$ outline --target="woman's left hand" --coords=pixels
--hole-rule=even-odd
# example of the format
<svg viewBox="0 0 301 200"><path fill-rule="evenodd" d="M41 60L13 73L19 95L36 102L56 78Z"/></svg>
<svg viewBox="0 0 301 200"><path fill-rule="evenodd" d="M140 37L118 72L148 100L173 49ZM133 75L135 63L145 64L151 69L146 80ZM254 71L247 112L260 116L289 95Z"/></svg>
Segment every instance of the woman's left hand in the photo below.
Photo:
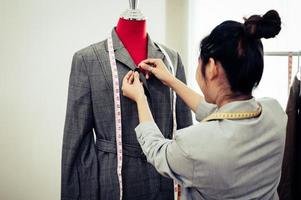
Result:
<svg viewBox="0 0 301 200"><path fill-rule="evenodd" d="M125 76L123 80L122 87L122 89L123 95L131 99L136 102L140 99L145 97L144 89L142 84L139 79L139 72L129 71Z"/></svg>

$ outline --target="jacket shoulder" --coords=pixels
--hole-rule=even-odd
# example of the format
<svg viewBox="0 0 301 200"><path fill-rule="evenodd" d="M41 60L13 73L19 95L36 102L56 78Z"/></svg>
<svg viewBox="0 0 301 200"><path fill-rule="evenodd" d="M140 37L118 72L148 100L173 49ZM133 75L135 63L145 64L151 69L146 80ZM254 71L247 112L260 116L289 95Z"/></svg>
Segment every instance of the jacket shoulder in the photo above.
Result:
<svg viewBox="0 0 301 200"><path fill-rule="evenodd" d="M177 57L178 55L177 51L173 50L175 49L170 48L165 45L160 43L156 43L156 44L161 46L169 55L169 56L173 57Z"/></svg>
<svg viewBox="0 0 301 200"><path fill-rule="evenodd" d="M161 46L166 52L169 56L170 58L173 62L176 61L176 64L179 56L178 52L173 49L168 47L165 45L158 43L156 43L156 44Z"/></svg>
<svg viewBox="0 0 301 200"><path fill-rule="evenodd" d="M83 56L85 60L89 61L90 60L95 60L97 58L96 55L95 51L102 50L106 49L105 48L105 44L106 40L101 41L96 43L93 43L76 51L74 54L74 56L78 55Z"/></svg>
<svg viewBox="0 0 301 200"><path fill-rule="evenodd" d="M180 56L176 50L175 52L175 50L168 47L162 44L158 43L156 43L157 46L160 45L160 47L164 49L168 55L171 61L175 68L176 71L178 64L179 66L179 60L181 60Z"/></svg>

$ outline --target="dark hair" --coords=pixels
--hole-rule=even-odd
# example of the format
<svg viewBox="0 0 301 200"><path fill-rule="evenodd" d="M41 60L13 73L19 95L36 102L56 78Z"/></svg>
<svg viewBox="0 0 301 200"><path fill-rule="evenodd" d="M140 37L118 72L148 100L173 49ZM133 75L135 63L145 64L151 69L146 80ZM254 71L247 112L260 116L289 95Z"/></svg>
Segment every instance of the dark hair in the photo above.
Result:
<svg viewBox="0 0 301 200"><path fill-rule="evenodd" d="M200 44L200 58L202 61L202 74L205 78L205 65L209 62L209 58L212 58L216 61L220 62L225 72L230 85L233 92L249 95L252 93L253 88L257 87L261 79L264 65L263 58L263 46L260 38L269 38L274 37L281 31L281 20L277 11L271 10L262 16L254 15L246 19L244 23L240 23L235 21L225 21L213 29L211 33L202 40Z"/></svg>

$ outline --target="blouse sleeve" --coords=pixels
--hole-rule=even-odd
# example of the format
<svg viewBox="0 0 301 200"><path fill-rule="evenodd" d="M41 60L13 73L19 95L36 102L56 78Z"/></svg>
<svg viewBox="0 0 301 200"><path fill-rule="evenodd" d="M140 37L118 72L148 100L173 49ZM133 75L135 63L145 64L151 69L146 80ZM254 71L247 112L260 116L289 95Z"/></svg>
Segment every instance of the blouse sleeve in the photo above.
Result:
<svg viewBox="0 0 301 200"><path fill-rule="evenodd" d="M188 187L192 186L193 174L193 167L194 163L185 152L177 142L177 140L172 140L164 138L162 134L157 126L154 122L145 122L139 124L135 129L138 140L143 151L147 158L148 162L152 164L161 175L168 177L170 177L183 186Z"/></svg>
<svg viewBox="0 0 301 200"><path fill-rule="evenodd" d="M191 110L186 104L181 97L177 95L176 102L176 113L177 129L182 129L189 126L193 124L192 121L192 114ZM179 54L177 54L178 61L177 64L176 73L176 77L180 80L185 84L187 84L186 76L183 64L181 58Z"/></svg>

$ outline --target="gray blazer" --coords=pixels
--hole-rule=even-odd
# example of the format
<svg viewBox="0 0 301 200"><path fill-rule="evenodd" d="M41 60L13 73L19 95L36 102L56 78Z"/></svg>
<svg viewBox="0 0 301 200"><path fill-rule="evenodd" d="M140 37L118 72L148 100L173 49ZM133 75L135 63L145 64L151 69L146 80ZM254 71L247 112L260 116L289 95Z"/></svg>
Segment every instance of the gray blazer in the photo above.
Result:
<svg viewBox="0 0 301 200"><path fill-rule="evenodd" d="M116 168L117 164L115 138L115 124L112 77L106 40L87 47L75 53L73 58L69 82L67 109L65 121L62 153L61 176L61 200L81 199L88 200L119 200L119 188ZM121 101L123 141L123 166L122 173L123 181L124 199L133 200L148 200L152 199L165 200L173 199L173 182L159 174L152 165L147 162L136 138L134 128L139 124L137 109L135 103L121 94ZM154 118L165 138L172 138L172 102L170 89L154 77L146 80L144 76L140 75ZM122 80L127 71L135 69L135 65L113 28L112 35L117 64L119 79ZM177 97L176 108L178 130L192 124L191 112L181 99ZM169 55L176 69L176 76L183 81L186 82L184 69L179 54L163 46ZM148 58L161 58L168 65L164 55L148 36ZM94 142L93 129L97 138Z"/></svg>
<svg viewBox="0 0 301 200"><path fill-rule="evenodd" d="M176 132L175 139L172 140L164 138L160 130L154 122L146 122L139 124L135 130L140 144L147 158L148 162L152 163L162 175L172 178L182 185L182 200L278 200L277 187L280 179L282 158L284 150L287 116L277 101L273 99L266 98L258 100L262 106L262 114L257 118L241 120L217 120L199 123ZM202 102L199 106L196 113L196 117L199 121L203 119L212 112L240 112L255 111L258 106L255 99L244 101L238 101L229 103L218 109L213 105Z"/></svg>

